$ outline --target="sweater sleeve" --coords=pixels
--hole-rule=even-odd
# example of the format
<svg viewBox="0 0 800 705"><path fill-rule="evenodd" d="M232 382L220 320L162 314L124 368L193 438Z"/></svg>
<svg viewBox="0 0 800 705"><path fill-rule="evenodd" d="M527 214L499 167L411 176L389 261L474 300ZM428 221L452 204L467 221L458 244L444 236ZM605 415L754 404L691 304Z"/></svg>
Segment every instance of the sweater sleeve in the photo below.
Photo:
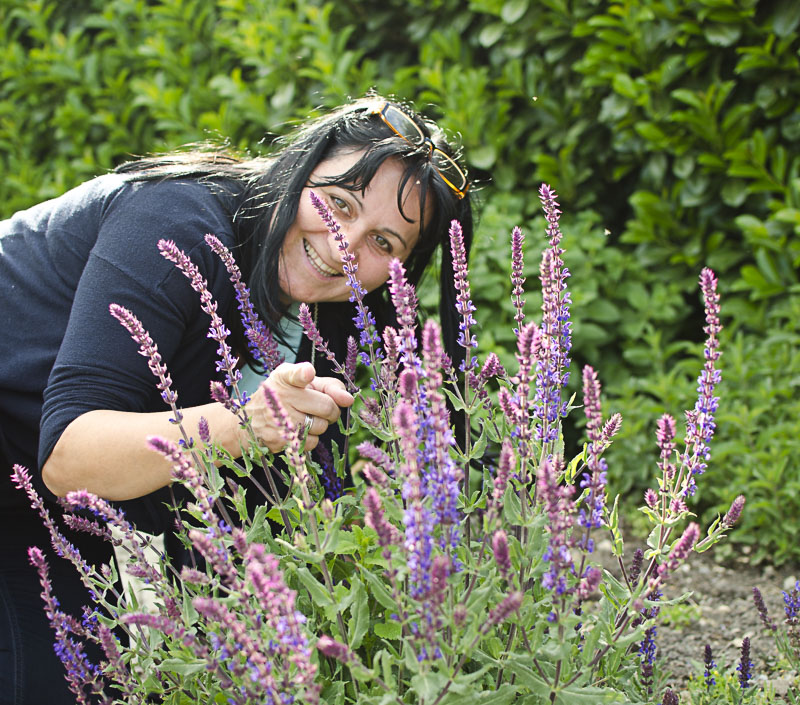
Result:
<svg viewBox="0 0 800 705"><path fill-rule="evenodd" d="M72 303L67 328L43 395L39 453L40 467L44 464L67 424L89 410L102 409L142 412L167 410L156 387L157 380L126 329L109 312L109 304L116 303L135 313L152 337L171 374L179 405L188 407L209 401L208 383L215 375L215 345L206 337L210 319L200 308L199 297L183 274L160 255L156 245L161 238L173 240L198 267L222 313L232 308L233 290L223 265L204 242L205 233L214 233L230 248L233 240L230 218L214 195L201 183L180 181L130 183L108 203L100 219L96 241L85 264Z"/></svg>

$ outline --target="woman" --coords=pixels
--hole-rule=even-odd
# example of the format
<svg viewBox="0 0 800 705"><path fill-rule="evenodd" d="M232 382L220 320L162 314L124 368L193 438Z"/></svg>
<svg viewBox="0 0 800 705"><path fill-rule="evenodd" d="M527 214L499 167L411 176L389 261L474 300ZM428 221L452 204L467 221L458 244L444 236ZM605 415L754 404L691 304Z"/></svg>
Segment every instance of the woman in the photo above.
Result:
<svg viewBox="0 0 800 705"><path fill-rule="evenodd" d="M40 469L49 498L81 487L121 504L140 528L160 534L171 521L163 505L168 497L170 466L142 444L148 434L177 438L147 365L124 329L107 313L110 302L130 308L153 337L171 374L188 429L207 418L213 440L235 453L243 442L236 420L222 405L209 400L209 381L217 378L215 348L206 337L208 320L182 273L158 254L156 242L171 238L200 268L228 326L241 341L234 294L224 267L203 242L205 233L213 233L233 252L247 282L256 309L284 347L287 361L264 380L251 372L252 389L263 383L273 389L295 422L309 425L309 449L353 400L321 359L312 368L310 345L299 345L293 314L300 301L316 305L319 329L339 354L353 328L353 312L335 244L308 200L311 189L329 205L344 231L359 265L358 275L368 292L365 299L381 327L393 323L385 286L391 257L403 259L411 282L417 283L437 247L445 241L450 219L460 219L468 248L472 224L467 180L437 127L398 105L371 98L352 103L303 126L271 157L242 161L220 153L194 152L136 161L0 223L0 325L0 460L3 468L2 555L0 559L0 703L71 702L43 613L36 576L24 557L27 546L49 544L40 522L8 479L12 462ZM449 248L443 247L440 285L443 332L450 355L458 359L455 295ZM87 597L66 561L51 561L54 589L66 611L78 614ZM258 393L247 405L258 436L275 451L282 444ZM108 562L107 548L89 537L71 535L89 562Z"/></svg>

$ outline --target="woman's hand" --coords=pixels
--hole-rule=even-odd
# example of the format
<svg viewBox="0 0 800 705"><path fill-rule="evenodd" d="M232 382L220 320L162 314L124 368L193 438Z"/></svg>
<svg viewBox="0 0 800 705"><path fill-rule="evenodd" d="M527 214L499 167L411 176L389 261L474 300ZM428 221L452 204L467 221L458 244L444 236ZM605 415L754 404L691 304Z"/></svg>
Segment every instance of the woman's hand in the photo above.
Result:
<svg viewBox="0 0 800 705"><path fill-rule="evenodd" d="M293 423L298 426L304 426L308 415L313 420L308 430L305 446L306 450L312 450L319 443L319 436L325 432L330 424L335 423L340 415L340 407L351 407L355 398L346 391L343 383L338 379L327 377L317 377L313 366L307 362L293 364L284 363L277 367L261 385L244 409L251 417L252 428L257 438L273 452L281 450L286 444L265 398L263 388L268 387L277 398Z"/></svg>

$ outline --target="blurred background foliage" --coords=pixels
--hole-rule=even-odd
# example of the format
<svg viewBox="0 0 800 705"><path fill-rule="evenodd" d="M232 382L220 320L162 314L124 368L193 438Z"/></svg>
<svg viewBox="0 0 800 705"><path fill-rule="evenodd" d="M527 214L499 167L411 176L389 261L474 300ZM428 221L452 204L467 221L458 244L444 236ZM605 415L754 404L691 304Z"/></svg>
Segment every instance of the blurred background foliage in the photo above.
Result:
<svg viewBox="0 0 800 705"><path fill-rule="evenodd" d="M471 268L484 352L495 348L507 363L513 362L508 244L511 227L520 224L528 235L528 311L537 318L538 253L545 238L536 190L546 181L560 193L573 303L575 383L583 363L595 365L604 383L605 411L624 413L624 431L609 456L611 491L623 491L632 519L645 487L654 483L656 418L666 410L681 421L683 409L692 407L702 355L702 316L697 281L702 266L712 266L720 277L724 324L721 401L711 467L699 486L696 509L706 521L742 491L749 497L742 525L732 533L734 545L777 563L800 560L800 433L800 284L800 3L791 0L97 0L0 0L0 162L0 217L59 193L134 156L202 140L223 140L235 149L262 154L276 137L307 116L373 89L406 99L442 125L461 144L480 205L479 229ZM580 447L580 428L570 428L572 448Z"/></svg>

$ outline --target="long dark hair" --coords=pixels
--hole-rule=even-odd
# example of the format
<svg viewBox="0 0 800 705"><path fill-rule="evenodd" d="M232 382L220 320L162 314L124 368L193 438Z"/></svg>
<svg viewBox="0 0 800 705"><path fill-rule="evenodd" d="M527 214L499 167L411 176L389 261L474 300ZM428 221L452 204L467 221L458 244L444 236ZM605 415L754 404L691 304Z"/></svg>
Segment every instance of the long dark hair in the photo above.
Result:
<svg viewBox="0 0 800 705"><path fill-rule="evenodd" d="M127 162L115 170L130 175L130 179L201 178L217 186L217 193L230 199L237 245L234 253L251 291L253 303L270 328L280 336L279 320L286 314L286 304L281 301L278 270L285 235L295 219L302 190L308 185L313 171L320 162L345 151L360 150L365 153L346 173L324 183L364 191L382 164L389 158L397 159L403 167L397 197L401 214L402 193L409 182L419 187L421 235L405 262L409 282L417 285L438 246L442 245L440 276L440 315L445 348L454 361L459 361L464 353L458 345L458 321L452 259L448 236L449 224L454 218L461 222L467 254L471 245L473 229L472 212L469 192L460 199L438 174L430 160L428 146L416 146L398 136L370 109L382 100L373 95L341 107L317 119L307 121L278 143L276 151L271 156L246 159L237 158L224 150L199 149ZM320 330L336 332L335 348L344 343L343 330L351 331L353 311L350 303L327 302L319 304ZM385 284L364 297L380 327L395 323ZM401 106L436 147L451 156L456 156L439 128L405 106Z"/></svg>

